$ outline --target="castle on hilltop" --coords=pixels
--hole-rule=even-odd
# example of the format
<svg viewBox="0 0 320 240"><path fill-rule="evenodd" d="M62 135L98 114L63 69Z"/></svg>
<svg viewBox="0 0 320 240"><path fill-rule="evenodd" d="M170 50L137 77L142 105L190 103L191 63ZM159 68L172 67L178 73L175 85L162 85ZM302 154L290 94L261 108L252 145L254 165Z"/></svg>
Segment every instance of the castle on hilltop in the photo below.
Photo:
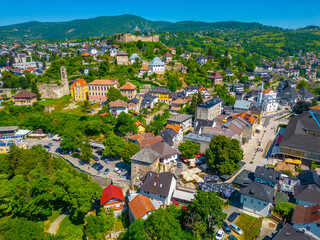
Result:
<svg viewBox="0 0 320 240"><path fill-rule="evenodd" d="M43 84L38 86L38 88L42 98L49 98L58 99L65 95L69 95L70 94L69 85L69 81L68 81L66 68L63 65L60 69L61 75L61 85L55 84Z"/></svg>
<svg viewBox="0 0 320 240"><path fill-rule="evenodd" d="M136 41L149 42L159 42L159 37L158 35L146 36L138 36L126 33L127 34L120 34L119 37L119 41L125 43Z"/></svg>

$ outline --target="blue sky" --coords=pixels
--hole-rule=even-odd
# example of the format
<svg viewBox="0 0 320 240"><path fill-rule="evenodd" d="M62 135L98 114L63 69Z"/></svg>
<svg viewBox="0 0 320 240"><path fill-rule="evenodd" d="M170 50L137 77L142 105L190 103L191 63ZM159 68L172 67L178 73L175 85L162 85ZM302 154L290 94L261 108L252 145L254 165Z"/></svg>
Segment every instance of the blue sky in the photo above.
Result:
<svg viewBox="0 0 320 240"><path fill-rule="evenodd" d="M69 20L90 18L100 16L109 16L125 14L132 14L140 16L150 20L165 20L174 22L186 20L197 20L210 22L231 20L247 22L258 22L267 25L278 26L288 28L297 28L309 25L320 25L320 0L267 0L229 0L225 1L209 0L198 1L184 0L164 0L156 1L152 0L146 1L124 0L113 1L107 0L83 1L85 0L52 0L54 1L38 0L28 1L16 0L14 1L1 1L0 16L0 26L30 21L65 21Z"/></svg>

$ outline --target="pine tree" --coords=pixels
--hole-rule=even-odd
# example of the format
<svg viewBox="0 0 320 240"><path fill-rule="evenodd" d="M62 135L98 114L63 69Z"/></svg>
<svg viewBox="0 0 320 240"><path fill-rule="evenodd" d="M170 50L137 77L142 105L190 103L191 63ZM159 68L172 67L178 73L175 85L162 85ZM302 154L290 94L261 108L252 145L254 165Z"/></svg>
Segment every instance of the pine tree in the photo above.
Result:
<svg viewBox="0 0 320 240"><path fill-rule="evenodd" d="M36 81L32 81L31 84L31 92L35 93L36 95L37 93L37 99L39 100L41 97L41 95L37 86Z"/></svg>

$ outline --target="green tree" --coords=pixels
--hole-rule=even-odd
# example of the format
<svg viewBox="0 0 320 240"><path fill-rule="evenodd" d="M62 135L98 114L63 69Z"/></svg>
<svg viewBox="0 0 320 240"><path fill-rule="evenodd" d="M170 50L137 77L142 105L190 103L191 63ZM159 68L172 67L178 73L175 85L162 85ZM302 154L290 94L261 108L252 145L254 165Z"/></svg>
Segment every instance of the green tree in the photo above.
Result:
<svg viewBox="0 0 320 240"><path fill-rule="evenodd" d="M14 218L16 219L10 219L4 223L3 222L0 226L0 233L1 239L6 240L26 240L35 239L40 240L44 239L44 231L43 227L41 227L39 223L26 220L22 218L23 219Z"/></svg>
<svg viewBox="0 0 320 240"><path fill-rule="evenodd" d="M114 157L121 156L123 147L124 147L126 143L124 139L120 137L113 134L110 134L105 140L103 143L104 143L105 148L103 151L103 156L112 156Z"/></svg>
<svg viewBox="0 0 320 240"><path fill-rule="evenodd" d="M277 213L283 218L285 218L290 221L295 207L295 204L287 202L281 202L277 204L274 207L273 211Z"/></svg>
<svg viewBox="0 0 320 240"><path fill-rule="evenodd" d="M304 87L305 88L309 87L307 86L309 85L307 81L304 80L300 81L297 85L297 89L300 89Z"/></svg>
<svg viewBox="0 0 320 240"><path fill-rule="evenodd" d="M99 216L90 215L87 219L87 223L84 231L85 235L88 239L103 240L105 239L105 236L107 232L113 228L115 220L114 216L113 211L106 213L104 209L101 209L101 210L98 215Z"/></svg>
<svg viewBox="0 0 320 240"><path fill-rule="evenodd" d="M81 108L82 112L86 112L86 111L90 110L91 106L90 102L87 100L85 100L82 105Z"/></svg>
<svg viewBox="0 0 320 240"><path fill-rule="evenodd" d="M117 119L116 130L119 134L123 136L125 135L129 132L136 134L137 132L137 128L135 124L135 122L131 116L131 115L128 114L124 112L121 112L118 117Z"/></svg>
<svg viewBox="0 0 320 240"><path fill-rule="evenodd" d="M226 217L226 214L222 212L223 201L219 198L215 192L209 192L200 191L194 196L194 200L188 204L188 211L185 217L184 223L188 230L189 228L197 238L202 238L206 236L210 237L213 235L215 227L221 228L222 224Z"/></svg>
<svg viewBox="0 0 320 240"><path fill-rule="evenodd" d="M31 83L31 92L35 93L36 95L37 93L37 99L39 100L41 97L41 95L39 91L37 86L36 81L33 80Z"/></svg>
<svg viewBox="0 0 320 240"><path fill-rule="evenodd" d="M112 87L108 89L107 98L109 102L111 101L115 101L119 99L122 100L126 100L126 98L122 95L120 90L114 87Z"/></svg>
<svg viewBox="0 0 320 240"><path fill-rule="evenodd" d="M200 152L200 145L195 143L188 140L189 141L182 142L178 147L183 157L187 158L189 159L194 158L194 154L199 154Z"/></svg>
<svg viewBox="0 0 320 240"><path fill-rule="evenodd" d="M206 149L206 160L208 165L211 169L218 170L221 175L226 174L231 174L240 167L239 163L243 158L244 154L242 149L241 149L239 141L235 139L230 139L224 136L219 135L219 136L212 138L208 149Z"/></svg>
<svg viewBox="0 0 320 240"><path fill-rule="evenodd" d="M141 219L138 219L133 222L125 233L122 237L122 239L127 240L151 240L150 235L149 237L145 229L145 221Z"/></svg>
<svg viewBox="0 0 320 240"><path fill-rule="evenodd" d="M318 103L317 99L313 99L312 102L312 106L317 106L318 104Z"/></svg>
<svg viewBox="0 0 320 240"><path fill-rule="evenodd" d="M82 161L83 159L86 163L90 163L89 162L94 156L92 152L92 149L88 141L83 142L85 143L80 144L81 155Z"/></svg>
<svg viewBox="0 0 320 240"><path fill-rule="evenodd" d="M140 146L136 144L131 142L127 142L123 148L122 153L121 151L121 156L123 160L129 163L131 162L131 157L135 154L140 151Z"/></svg>
<svg viewBox="0 0 320 240"><path fill-rule="evenodd" d="M304 101L300 101L298 102L294 105L293 109L296 114L300 114L304 112L304 111L308 111L310 106L311 106L311 104Z"/></svg>

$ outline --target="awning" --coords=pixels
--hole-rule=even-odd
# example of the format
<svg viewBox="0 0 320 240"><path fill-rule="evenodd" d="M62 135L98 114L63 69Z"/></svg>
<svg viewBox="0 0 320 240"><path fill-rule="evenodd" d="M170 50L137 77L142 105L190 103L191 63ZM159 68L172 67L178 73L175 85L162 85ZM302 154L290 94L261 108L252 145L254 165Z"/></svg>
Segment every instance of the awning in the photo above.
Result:
<svg viewBox="0 0 320 240"><path fill-rule="evenodd" d="M302 164L301 160L287 158L285 160L286 163L290 163L300 165Z"/></svg>
<svg viewBox="0 0 320 240"><path fill-rule="evenodd" d="M279 144L280 143L283 137L283 135L280 135L276 140L276 142L274 143Z"/></svg>

